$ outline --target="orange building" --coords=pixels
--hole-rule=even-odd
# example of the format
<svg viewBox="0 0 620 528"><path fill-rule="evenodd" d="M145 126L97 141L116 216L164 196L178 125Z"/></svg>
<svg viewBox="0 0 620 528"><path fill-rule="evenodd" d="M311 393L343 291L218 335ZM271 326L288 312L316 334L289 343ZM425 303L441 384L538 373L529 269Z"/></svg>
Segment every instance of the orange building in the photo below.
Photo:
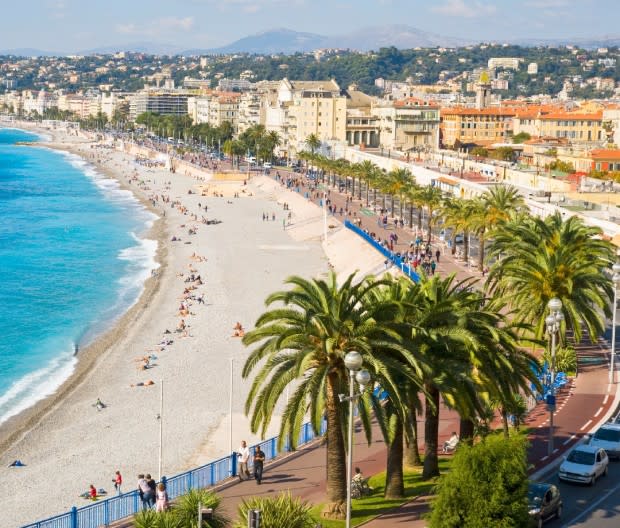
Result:
<svg viewBox="0 0 620 528"><path fill-rule="evenodd" d="M514 108L506 107L491 107L479 109L455 107L453 108L441 108L441 144L447 147L453 147L457 141L462 145L478 145L485 146L499 142L504 142L512 135L513 127L513 119L518 111Z"/></svg>

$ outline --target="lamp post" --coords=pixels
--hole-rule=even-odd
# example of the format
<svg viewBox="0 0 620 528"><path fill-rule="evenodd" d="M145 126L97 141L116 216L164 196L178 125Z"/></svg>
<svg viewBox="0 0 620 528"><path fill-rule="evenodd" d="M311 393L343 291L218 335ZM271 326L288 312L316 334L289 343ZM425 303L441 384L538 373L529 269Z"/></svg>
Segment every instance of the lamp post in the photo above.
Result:
<svg viewBox="0 0 620 528"><path fill-rule="evenodd" d="M620 263L615 263L612 267L613 274L612 278L614 289L614 294L612 311L612 331L611 354L610 360L609 383L615 383L615 375L614 373L616 330L617 295L617 291L620 284Z"/></svg>
<svg viewBox="0 0 620 528"><path fill-rule="evenodd" d="M363 363L363 357L356 351L350 351L345 356L344 360L345 366L349 372L349 395L348 397L343 394L339 395L340 402L348 401L349 405L348 436L347 478L346 524L346 528L351 528L351 490L352 470L353 428L353 418L354 402L363 392L370 381L370 375L368 371L364 369L360 370ZM355 380L359 384L360 392L355 395Z"/></svg>
<svg viewBox="0 0 620 528"><path fill-rule="evenodd" d="M564 317L562 313L562 301L555 297L550 299L547 305L550 314L545 318L546 330L551 339L550 391L547 397L547 403L550 414L550 421L548 445L548 456L552 455L554 448L553 444L554 428L555 396L554 382L555 380L555 365L556 343L556 336L560 329Z"/></svg>

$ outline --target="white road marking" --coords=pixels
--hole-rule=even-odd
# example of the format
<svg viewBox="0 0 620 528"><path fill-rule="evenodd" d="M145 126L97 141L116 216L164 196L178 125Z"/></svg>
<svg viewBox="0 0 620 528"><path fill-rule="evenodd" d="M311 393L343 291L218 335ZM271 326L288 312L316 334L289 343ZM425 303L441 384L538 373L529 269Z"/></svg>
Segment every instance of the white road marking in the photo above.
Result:
<svg viewBox="0 0 620 528"><path fill-rule="evenodd" d="M595 418L603 411L603 407L600 407L596 413L594 415Z"/></svg>
<svg viewBox="0 0 620 528"><path fill-rule="evenodd" d="M569 437L564 443L563 441L563 445L567 445L575 439L575 435L571 435L571 437Z"/></svg>
<svg viewBox="0 0 620 528"><path fill-rule="evenodd" d="M620 484L619 484L613 488L605 494L599 499L593 503L587 508L580 513L575 517L562 526L562 528L567 528L595 509L599 504L605 500L614 493L620 489Z"/></svg>
<svg viewBox="0 0 620 528"><path fill-rule="evenodd" d="M592 420L590 420L584 424L584 425L579 429L583 431L584 430L592 423Z"/></svg>
<svg viewBox="0 0 620 528"><path fill-rule="evenodd" d="M543 461L547 460L549 458L547 455L542 458L539 460Z"/></svg>
<svg viewBox="0 0 620 528"><path fill-rule="evenodd" d="M603 405L606 405L609 397L609 394L607 394L604 399L603 401Z"/></svg>

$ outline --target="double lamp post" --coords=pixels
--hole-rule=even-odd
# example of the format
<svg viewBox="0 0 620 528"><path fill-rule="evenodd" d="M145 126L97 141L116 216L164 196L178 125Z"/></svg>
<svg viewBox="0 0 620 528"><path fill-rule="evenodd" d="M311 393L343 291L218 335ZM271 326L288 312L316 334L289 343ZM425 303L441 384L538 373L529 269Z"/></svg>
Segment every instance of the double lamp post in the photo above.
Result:
<svg viewBox="0 0 620 528"><path fill-rule="evenodd" d="M555 297L550 299L547 305L550 314L545 318L546 330L551 338L551 354L550 377L550 387L547 396L547 404L550 415L550 422L548 444L548 456L551 456L554 450L554 424L555 402L555 386L554 388L555 375L556 337L561 328L561 324L564 319L562 312L562 301Z"/></svg>
<svg viewBox="0 0 620 528"><path fill-rule="evenodd" d="M348 440L347 473L347 490L346 513L346 528L351 528L351 499L352 465L353 433L353 418L354 404L357 399L364 391L370 381L370 375L368 371L362 368L363 362L362 356L356 351L350 351L345 356L344 360L345 366L349 372L349 395L339 394L340 402L348 402L349 406L348 421ZM355 380L359 386L359 392L355 393Z"/></svg>

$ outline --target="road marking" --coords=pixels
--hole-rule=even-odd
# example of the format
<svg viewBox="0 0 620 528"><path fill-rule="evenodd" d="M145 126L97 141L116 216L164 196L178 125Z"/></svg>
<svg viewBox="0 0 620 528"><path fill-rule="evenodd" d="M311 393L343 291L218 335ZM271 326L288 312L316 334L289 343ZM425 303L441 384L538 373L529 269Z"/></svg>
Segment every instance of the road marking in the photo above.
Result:
<svg viewBox="0 0 620 528"><path fill-rule="evenodd" d="M594 415L595 418L603 411L603 407L600 407L596 413Z"/></svg>
<svg viewBox="0 0 620 528"><path fill-rule="evenodd" d="M558 448L555 448L552 453L552 455L557 453L559 450Z"/></svg>
<svg viewBox="0 0 620 528"><path fill-rule="evenodd" d="M543 426L543 424L540 424L538 427L538 428L542 428Z"/></svg>
<svg viewBox="0 0 620 528"><path fill-rule="evenodd" d="M610 384L608 384L607 388L607 392L610 393L612 388L612 385Z"/></svg>
<svg viewBox="0 0 620 528"><path fill-rule="evenodd" d="M540 459L541 461L542 462L543 462L549 458L547 455Z"/></svg>
<svg viewBox="0 0 620 528"><path fill-rule="evenodd" d="M603 401L603 405L606 405L609 397L609 394L607 394L604 399Z"/></svg>
<svg viewBox="0 0 620 528"><path fill-rule="evenodd" d="M584 430L592 423L592 420L590 420L584 424L584 425L579 429L583 431Z"/></svg>
<svg viewBox="0 0 620 528"><path fill-rule="evenodd" d="M567 445L575 439L575 435L571 435L571 437L569 437L564 443L563 441L563 445Z"/></svg>
<svg viewBox="0 0 620 528"><path fill-rule="evenodd" d="M587 514L594 510L599 504L605 500L619 489L620 489L620 484L619 484L613 488L608 492L601 497L600 499L593 503L587 508L580 513L575 517L563 525L562 528L567 528L572 525L578 521Z"/></svg>

